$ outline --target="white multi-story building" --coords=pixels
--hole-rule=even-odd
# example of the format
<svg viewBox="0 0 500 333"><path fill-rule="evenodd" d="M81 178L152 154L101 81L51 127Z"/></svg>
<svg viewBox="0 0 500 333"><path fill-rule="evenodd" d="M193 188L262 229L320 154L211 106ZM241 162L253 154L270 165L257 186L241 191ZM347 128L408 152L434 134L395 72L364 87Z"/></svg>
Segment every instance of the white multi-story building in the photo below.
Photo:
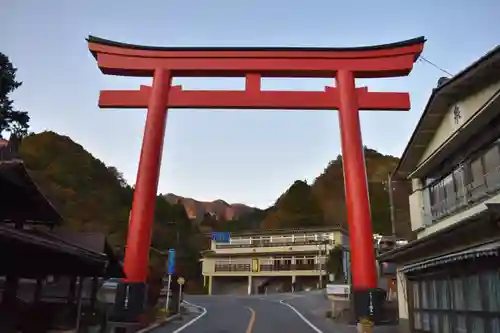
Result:
<svg viewBox="0 0 500 333"><path fill-rule="evenodd" d="M243 232L235 232L231 234L229 243L218 243L212 240L210 249L202 253L202 271L209 294L228 293L238 293L247 294L289 290L294 286L302 288L326 282L326 274L325 264L326 254L337 245L348 248L347 232L340 228L330 227L328 228L291 229L278 230ZM345 278L348 279L348 251L344 251L344 266Z"/></svg>
<svg viewBox="0 0 500 333"><path fill-rule="evenodd" d="M500 276L499 272L500 222L499 206L500 202L500 45L451 79L441 79L432 94L395 172L397 177L411 179L414 191L409 197L412 229L417 233L417 240L379 256L379 261L396 263L401 332L427 332L440 333L463 332L500 333Z"/></svg>

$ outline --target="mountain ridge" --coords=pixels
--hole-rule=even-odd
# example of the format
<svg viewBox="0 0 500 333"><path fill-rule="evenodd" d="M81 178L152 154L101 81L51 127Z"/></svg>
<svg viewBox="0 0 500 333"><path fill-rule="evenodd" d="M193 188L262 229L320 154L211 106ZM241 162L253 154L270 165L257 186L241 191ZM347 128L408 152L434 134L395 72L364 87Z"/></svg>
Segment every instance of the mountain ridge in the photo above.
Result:
<svg viewBox="0 0 500 333"><path fill-rule="evenodd" d="M226 221L235 220L242 216L242 215L256 211L258 209L241 203L233 203L231 204L222 199L217 199L213 201L205 201L199 200L189 197L185 197L170 193L160 195L171 204L175 204L179 203L183 205L189 218L200 222L206 214L209 214L217 220L222 220Z"/></svg>

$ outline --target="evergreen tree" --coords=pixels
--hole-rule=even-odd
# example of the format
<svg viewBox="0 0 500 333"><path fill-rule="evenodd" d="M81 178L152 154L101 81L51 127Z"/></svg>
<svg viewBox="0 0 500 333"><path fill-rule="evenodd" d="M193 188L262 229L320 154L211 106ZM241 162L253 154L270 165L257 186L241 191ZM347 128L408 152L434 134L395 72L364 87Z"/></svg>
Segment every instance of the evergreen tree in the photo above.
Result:
<svg viewBox="0 0 500 333"><path fill-rule="evenodd" d="M263 222L262 227L266 229L285 228L303 228L323 225L323 213L317 199L310 186L305 181L295 181L293 185L277 200L274 211L270 212Z"/></svg>
<svg viewBox="0 0 500 333"><path fill-rule="evenodd" d="M16 80L16 76L17 68L15 68L6 55L0 52L0 140L4 132L9 132L21 136L25 136L28 132L29 125L28 124L30 119L27 112L14 109L13 100L12 102L9 95L23 83Z"/></svg>

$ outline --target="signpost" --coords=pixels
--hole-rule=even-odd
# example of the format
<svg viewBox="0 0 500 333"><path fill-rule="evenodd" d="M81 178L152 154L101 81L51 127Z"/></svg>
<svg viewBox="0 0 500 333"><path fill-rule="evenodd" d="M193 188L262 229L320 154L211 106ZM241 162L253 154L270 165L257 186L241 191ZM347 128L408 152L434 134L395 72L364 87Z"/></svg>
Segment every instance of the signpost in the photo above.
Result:
<svg viewBox="0 0 500 333"><path fill-rule="evenodd" d="M167 270L168 278L167 287L166 308L167 313L169 308L169 303L171 294L170 290L171 286L172 274L176 273L175 272L175 250L173 249L169 249L167 265Z"/></svg>
<svg viewBox="0 0 500 333"><path fill-rule="evenodd" d="M179 277L177 280L177 282L179 285L179 292L178 309L178 313L181 314L181 310L182 296L182 292L183 286L185 282L185 279L183 277Z"/></svg>

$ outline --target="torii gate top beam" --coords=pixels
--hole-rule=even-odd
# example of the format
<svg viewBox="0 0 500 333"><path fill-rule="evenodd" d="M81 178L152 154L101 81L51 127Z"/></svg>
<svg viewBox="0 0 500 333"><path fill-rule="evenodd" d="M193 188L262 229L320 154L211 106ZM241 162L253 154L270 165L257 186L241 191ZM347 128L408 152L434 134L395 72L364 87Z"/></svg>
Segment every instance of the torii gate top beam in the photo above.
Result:
<svg viewBox="0 0 500 333"><path fill-rule="evenodd" d="M156 47L127 44L91 36L87 39L90 50L96 59L99 67L103 73L112 75L152 77L155 69L161 68L170 70L175 77L243 77L249 73L254 73L262 77L335 77L337 70L348 70L358 78L371 78L404 76L408 75L423 49L425 38L421 37L389 44L359 47L338 48L284 47Z"/></svg>
<svg viewBox="0 0 500 333"><path fill-rule="evenodd" d="M88 40L89 48L96 59L102 72L106 74L126 76L153 76L155 70L160 69L168 70L172 76L225 77L241 76L246 78L246 89L242 91L184 91L179 85L168 90L167 108L268 109L321 110L338 109L340 104L338 90L334 87L325 87L324 92L276 91L264 91L260 89L261 77L335 77L337 72L342 70L351 72L354 77L363 78L390 77L407 75L411 70L415 61L421 53L425 39L421 37L397 43L367 47L345 48L282 48L242 47L238 48L192 47L171 48L142 46L120 43L90 36ZM408 93L386 92L369 92L367 88L361 87L356 90L358 110L410 110L410 101ZM99 102L100 108L147 108L150 94L150 87L144 86L139 90L121 90L101 91Z"/></svg>

